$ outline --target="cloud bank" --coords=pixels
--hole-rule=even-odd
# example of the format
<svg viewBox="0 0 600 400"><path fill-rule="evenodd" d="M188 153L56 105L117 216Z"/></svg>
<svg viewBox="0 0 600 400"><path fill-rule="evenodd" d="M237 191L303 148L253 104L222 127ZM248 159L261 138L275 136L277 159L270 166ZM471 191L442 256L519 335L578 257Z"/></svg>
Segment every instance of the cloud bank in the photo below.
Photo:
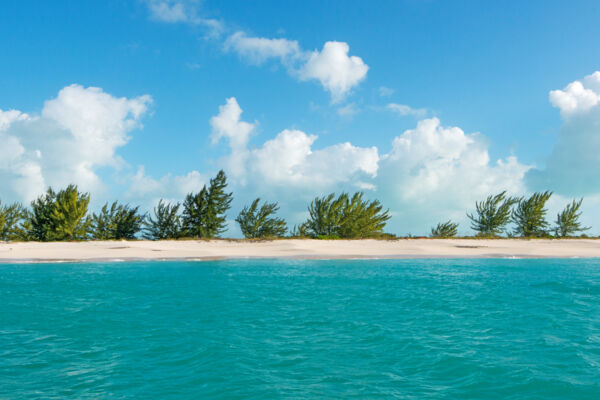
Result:
<svg viewBox="0 0 600 400"><path fill-rule="evenodd" d="M549 189L566 196L580 196L593 194L599 191L597 183L600 182L600 70L590 75L570 83L563 90L554 90L549 93L550 104L559 109L563 122L558 135L558 140L551 154L545 162L545 168L531 170L526 177L528 185L535 190Z"/></svg>

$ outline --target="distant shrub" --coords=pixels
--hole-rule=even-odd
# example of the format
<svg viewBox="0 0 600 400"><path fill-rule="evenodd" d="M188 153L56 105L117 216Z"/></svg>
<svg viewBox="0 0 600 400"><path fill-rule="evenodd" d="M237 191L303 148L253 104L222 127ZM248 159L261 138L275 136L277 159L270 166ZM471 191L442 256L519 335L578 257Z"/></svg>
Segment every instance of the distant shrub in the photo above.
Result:
<svg viewBox="0 0 600 400"><path fill-rule="evenodd" d="M260 198L256 198L250 206L245 206L236 219L245 238L256 238L279 237L284 236L287 231L286 223L283 219L273 216L279 209L278 203L264 203L259 207Z"/></svg>
<svg viewBox="0 0 600 400"><path fill-rule="evenodd" d="M430 236L434 238L448 238L456 236L457 234L458 223L454 223L450 220L442 223L438 223L436 227L432 228L431 231Z"/></svg>

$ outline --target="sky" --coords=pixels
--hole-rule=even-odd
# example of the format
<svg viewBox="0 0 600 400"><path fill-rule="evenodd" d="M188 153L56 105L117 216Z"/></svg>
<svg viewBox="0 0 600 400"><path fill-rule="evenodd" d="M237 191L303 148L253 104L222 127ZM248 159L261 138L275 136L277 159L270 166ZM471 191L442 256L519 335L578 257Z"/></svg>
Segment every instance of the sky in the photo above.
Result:
<svg viewBox="0 0 600 400"><path fill-rule="evenodd" d="M92 210L116 199L150 210L160 198L177 203L189 192L199 191L220 168L226 171L235 198L228 216L230 228L226 236L240 236L234 217L255 198L278 202L290 226L303 222L310 199L333 192L364 190L366 197L380 200L393 214L386 230L399 235L425 235L435 223L451 219L460 223L459 233L472 234L465 212L474 210L475 201L504 190L515 195L527 195L540 190L553 190L548 217L553 222L557 213L574 198L584 197L582 220L598 235L600 230L600 1L446 1L442 0L352 1L270 1L118 0L53 2L26 0L2 3L0 22L0 202L30 201L50 187L59 188L73 182L92 195Z"/></svg>

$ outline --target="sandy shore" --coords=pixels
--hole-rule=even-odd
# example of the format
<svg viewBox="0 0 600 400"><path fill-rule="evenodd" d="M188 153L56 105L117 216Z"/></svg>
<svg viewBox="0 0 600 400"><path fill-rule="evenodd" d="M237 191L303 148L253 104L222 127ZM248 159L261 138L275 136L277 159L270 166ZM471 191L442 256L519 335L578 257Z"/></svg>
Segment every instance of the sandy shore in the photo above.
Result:
<svg viewBox="0 0 600 400"><path fill-rule="evenodd" d="M299 258L312 259L373 258L473 258L518 257L540 258L553 257L600 257L600 240L585 239L569 240L529 240L515 239L493 240L459 239L402 239L389 241L375 240L286 240L264 241L221 240L203 241L197 240L175 241L109 241L70 243L40 243L36 242L16 243L0 243L0 262L100 261L105 260L148 260L193 259L203 260L227 258Z"/></svg>

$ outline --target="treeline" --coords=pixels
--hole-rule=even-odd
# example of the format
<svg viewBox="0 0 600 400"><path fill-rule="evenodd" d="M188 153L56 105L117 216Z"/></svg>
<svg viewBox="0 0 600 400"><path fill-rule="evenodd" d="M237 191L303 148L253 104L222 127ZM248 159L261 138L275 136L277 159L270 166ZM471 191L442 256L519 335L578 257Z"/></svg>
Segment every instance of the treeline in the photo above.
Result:
<svg viewBox="0 0 600 400"><path fill-rule="evenodd" d="M535 193L529 197L514 197L508 196L506 190L498 194L488 196L485 200L475 203L475 213L467 213L472 229L477 232L476 236L486 238L503 237L549 238L553 237L562 238L575 236L592 228L583 226L580 221L581 215L580 208L584 199L574 200L558 213L553 226L546 219L547 210L545 205L553 193L549 191ZM430 237L447 238L456 236L458 231L458 224L450 221L440 223L431 230ZM509 224L513 224L513 230L508 229Z"/></svg>
<svg viewBox="0 0 600 400"><path fill-rule="evenodd" d="M79 191L75 184L56 192L51 188L26 208L18 203L3 205L0 201L0 241L67 241L90 240L128 240L142 238L153 240L191 238L218 238L225 232L227 223L226 214L231 207L233 194L227 191L227 178L222 170L197 193L189 193L182 203L169 203L161 199L150 213L141 213L139 208L117 202L106 203L98 213L89 213L90 194ZM308 207L309 217L305 222L289 230L284 219L276 216L279 207L277 203L261 202L260 197L242 209L235 220L246 238L274 238L287 236L331 239L338 238L372 238L394 236L384 233L385 226L390 217L389 210L385 210L378 200L367 201L361 191L352 195L345 193L315 198Z"/></svg>
<svg viewBox="0 0 600 400"><path fill-rule="evenodd" d="M141 213L139 208L117 202L105 204L98 213L89 213L90 194L79 192L75 184L56 192L51 187L27 208L18 203L3 205L0 201L0 241L48 241L146 239L217 238L225 232L227 224L226 213L230 210L233 196L227 189L227 176L221 171L197 193L189 193L181 203L169 203L161 199L150 213ZM276 215L279 209L278 203L261 202L259 197L241 210L235 219L246 238L300 237L330 239L365 238L395 238L383 232L391 213L377 200L366 200L362 192L333 194L315 198L308 206L308 217L306 221L289 229L285 220ZM511 197L505 191L475 203L475 211L466 214L477 237L571 237L591 229L580 223L582 199L574 200L559 212L553 225L548 222L546 204L553 194L549 191L535 193L528 197ZM445 221L431 229L430 237L441 238L456 237L459 225L452 221Z"/></svg>

